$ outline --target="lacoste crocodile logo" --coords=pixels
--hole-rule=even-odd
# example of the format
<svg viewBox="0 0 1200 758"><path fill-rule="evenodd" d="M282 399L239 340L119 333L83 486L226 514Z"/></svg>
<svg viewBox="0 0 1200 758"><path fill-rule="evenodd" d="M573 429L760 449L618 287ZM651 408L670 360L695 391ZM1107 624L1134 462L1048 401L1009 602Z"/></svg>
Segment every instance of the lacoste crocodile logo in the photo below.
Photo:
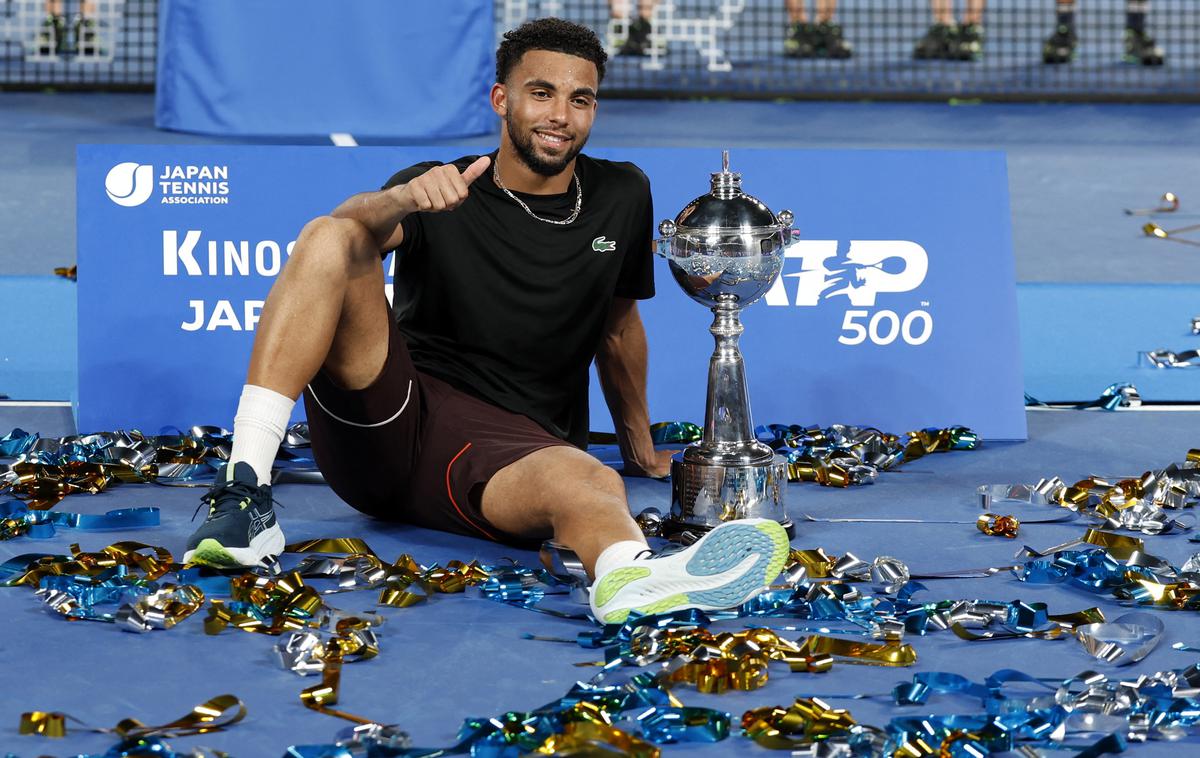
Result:
<svg viewBox="0 0 1200 758"><path fill-rule="evenodd" d="M592 242L592 250L599 253L608 252L613 252L616 248L616 241L608 241L604 235L595 238Z"/></svg>

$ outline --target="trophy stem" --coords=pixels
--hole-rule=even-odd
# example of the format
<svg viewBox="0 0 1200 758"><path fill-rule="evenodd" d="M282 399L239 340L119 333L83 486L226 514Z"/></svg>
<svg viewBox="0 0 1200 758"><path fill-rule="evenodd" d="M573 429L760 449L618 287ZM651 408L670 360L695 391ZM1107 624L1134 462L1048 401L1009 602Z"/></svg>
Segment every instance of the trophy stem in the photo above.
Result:
<svg viewBox="0 0 1200 758"><path fill-rule="evenodd" d="M744 329L740 321L740 311L735 304L723 299L713 307L714 319L710 329L715 341L714 351L710 359L704 437L705 446L720 446L748 442L751 438L751 425L748 393L746 389L744 362L737 342Z"/></svg>
<svg viewBox="0 0 1200 758"><path fill-rule="evenodd" d="M721 296L713 309L714 319L710 329L715 341L715 348L710 360L703 441L693 455L702 455L710 464L715 458L740 463L748 463L771 457L770 449L758 443L754 436L743 358L737 342L744 329L740 321L740 309L732 296Z"/></svg>

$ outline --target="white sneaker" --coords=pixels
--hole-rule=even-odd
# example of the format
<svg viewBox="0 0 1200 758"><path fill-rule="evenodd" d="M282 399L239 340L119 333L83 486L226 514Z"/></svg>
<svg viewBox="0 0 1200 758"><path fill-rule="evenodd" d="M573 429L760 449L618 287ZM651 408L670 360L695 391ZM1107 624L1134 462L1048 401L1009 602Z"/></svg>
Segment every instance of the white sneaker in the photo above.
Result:
<svg viewBox="0 0 1200 758"><path fill-rule="evenodd" d="M590 594L591 610L600 623L622 623L633 610L645 614L658 614L681 609L722 610L740 605L767 588L783 569L791 547L784 527L771 519L746 519L719 524L687 549L664 557L635 560L610 570L593 583Z"/></svg>

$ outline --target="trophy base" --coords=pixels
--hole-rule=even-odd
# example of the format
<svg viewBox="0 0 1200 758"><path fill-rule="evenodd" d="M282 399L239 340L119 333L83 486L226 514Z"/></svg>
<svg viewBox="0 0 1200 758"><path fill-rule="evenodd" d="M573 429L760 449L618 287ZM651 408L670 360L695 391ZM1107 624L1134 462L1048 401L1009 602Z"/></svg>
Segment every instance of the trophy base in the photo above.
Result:
<svg viewBox="0 0 1200 758"><path fill-rule="evenodd" d="M660 536L669 541L688 545L715 527L709 525L689 524L668 517L662 521ZM789 519L785 519L779 522L785 529L789 540L794 539L796 531L794 522Z"/></svg>
<svg viewBox="0 0 1200 758"><path fill-rule="evenodd" d="M700 534L728 521L749 518L771 518L786 527L789 537L794 536L795 527L786 514L784 499L787 481L786 459L779 454L764 462L739 465L708 464L685 460L683 453L673 456L671 471L672 494L671 513L662 523L662 534L668 537L687 530Z"/></svg>

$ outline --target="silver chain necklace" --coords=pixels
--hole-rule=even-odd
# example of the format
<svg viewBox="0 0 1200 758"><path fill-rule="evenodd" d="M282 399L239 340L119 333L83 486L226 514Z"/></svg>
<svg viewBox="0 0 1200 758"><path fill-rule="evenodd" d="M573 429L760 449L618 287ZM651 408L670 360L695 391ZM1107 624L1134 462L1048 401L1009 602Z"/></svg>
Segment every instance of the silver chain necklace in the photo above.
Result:
<svg viewBox="0 0 1200 758"><path fill-rule="evenodd" d="M567 218L560 220L551 219L540 217L531 210L528 205L502 184L498 170L498 163L493 163L493 175L495 183L505 194L513 200L531 217L541 222L556 225L568 225L575 221L580 214L582 203L582 191L577 172L573 172L573 179L576 189L576 198L573 211Z"/></svg>

